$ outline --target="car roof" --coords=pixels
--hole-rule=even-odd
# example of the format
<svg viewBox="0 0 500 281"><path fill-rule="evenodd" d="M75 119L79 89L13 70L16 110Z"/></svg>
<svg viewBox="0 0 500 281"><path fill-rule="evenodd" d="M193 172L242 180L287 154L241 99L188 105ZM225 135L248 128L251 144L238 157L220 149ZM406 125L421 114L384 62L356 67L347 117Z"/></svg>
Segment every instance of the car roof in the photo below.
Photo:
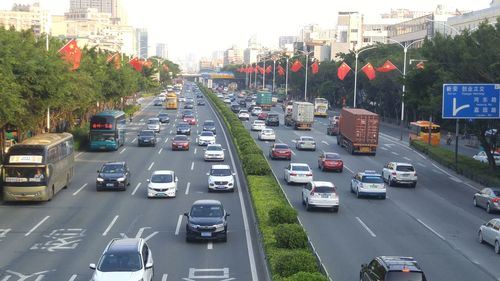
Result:
<svg viewBox="0 0 500 281"><path fill-rule="evenodd" d="M335 186L332 182L324 181L312 181L311 183L315 186L324 186L335 187Z"/></svg>
<svg viewBox="0 0 500 281"><path fill-rule="evenodd" d="M202 199L194 202L193 205L222 205L222 204L219 200L211 199Z"/></svg>
<svg viewBox="0 0 500 281"><path fill-rule="evenodd" d="M413 165L409 163L399 162L391 162L397 166L413 166Z"/></svg>
<svg viewBox="0 0 500 281"><path fill-rule="evenodd" d="M289 147L289 145L285 143L274 143L273 146L282 145Z"/></svg>
<svg viewBox="0 0 500 281"><path fill-rule="evenodd" d="M374 171L370 170L364 170L366 171L358 172L363 176L377 176L381 177L382 176L378 173Z"/></svg>
<svg viewBox="0 0 500 281"><path fill-rule="evenodd" d="M213 136L215 134L211 131L202 131L200 134L200 135L206 133L204 134L209 134Z"/></svg>
<svg viewBox="0 0 500 281"><path fill-rule="evenodd" d="M140 133L145 132L149 132L154 133L155 131L154 130L144 129L139 132Z"/></svg>
<svg viewBox="0 0 500 281"><path fill-rule="evenodd" d="M262 120L254 120L253 124L254 123L266 123Z"/></svg>
<svg viewBox="0 0 500 281"><path fill-rule="evenodd" d="M183 138L188 139L188 136L184 135L176 135L175 134L174 139L179 138Z"/></svg>
<svg viewBox="0 0 500 281"><path fill-rule="evenodd" d="M112 240L106 250L107 253L126 252L140 252L139 249L143 242L143 238L124 238L118 239L118 238Z"/></svg>
<svg viewBox="0 0 500 281"><path fill-rule="evenodd" d="M221 144L214 143L216 144L208 144L207 147L210 146L221 146Z"/></svg>
<svg viewBox="0 0 500 281"><path fill-rule="evenodd" d="M151 174L155 175L159 175L162 174L160 175L174 174L174 171L170 170L156 170Z"/></svg>
<svg viewBox="0 0 500 281"><path fill-rule="evenodd" d="M315 139L311 136L300 136L300 139L304 138L308 138Z"/></svg>
<svg viewBox="0 0 500 281"><path fill-rule="evenodd" d="M218 165L212 165L211 169L230 169L230 166L228 165L224 165L220 164Z"/></svg>
<svg viewBox="0 0 500 281"><path fill-rule="evenodd" d="M310 166L306 163L290 163L291 166L305 166L309 167Z"/></svg>
<svg viewBox="0 0 500 281"><path fill-rule="evenodd" d="M178 122L177 126L178 125L188 125L188 126L190 125L186 122L181 121L183 122Z"/></svg>
<svg viewBox="0 0 500 281"><path fill-rule="evenodd" d="M379 256L381 257L377 257L387 268L390 271L399 271L405 269L412 271L422 272L421 268L413 257L388 256Z"/></svg>
<svg viewBox="0 0 500 281"><path fill-rule="evenodd" d="M155 117L151 117L153 118L148 118L148 120L159 120L159 118Z"/></svg>
<svg viewBox="0 0 500 281"><path fill-rule="evenodd" d="M205 120L204 123L211 122L216 122L213 120Z"/></svg>
<svg viewBox="0 0 500 281"><path fill-rule="evenodd" d="M118 161L114 162L107 162L103 164L103 166L108 165L125 165L125 162L121 161L122 162L117 162Z"/></svg>

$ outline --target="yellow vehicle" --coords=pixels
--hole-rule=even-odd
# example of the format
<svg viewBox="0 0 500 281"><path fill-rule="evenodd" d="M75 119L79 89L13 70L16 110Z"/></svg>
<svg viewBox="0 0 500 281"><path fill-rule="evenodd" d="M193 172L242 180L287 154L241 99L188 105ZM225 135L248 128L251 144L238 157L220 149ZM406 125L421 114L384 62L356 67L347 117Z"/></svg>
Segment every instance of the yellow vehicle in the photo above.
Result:
<svg viewBox="0 0 500 281"><path fill-rule="evenodd" d="M68 133L49 133L35 136L11 147L8 152L5 159L3 169L3 197L4 201L50 201L59 190L68 186L74 174L74 162L73 135Z"/></svg>
<svg viewBox="0 0 500 281"><path fill-rule="evenodd" d="M328 115L327 111L329 106L328 100L327 100L324 98L315 98L314 101L314 116L317 117L327 117Z"/></svg>
<svg viewBox="0 0 500 281"><path fill-rule="evenodd" d="M417 121L410 123L410 128L409 137L410 141L415 140L420 140L427 143L429 142L429 127L430 121ZM431 139L431 145L439 145L441 136L440 135L440 126L432 122L431 127L431 133L430 131Z"/></svg>
<svg viewBox="0 0 500 281"><path fill-rule="evenodd" d="M176 94L172 92L168 92L170 93L167 93L165 103L165 108L168 109L174 109L174 110L178 108L178 99Z"/></svg>

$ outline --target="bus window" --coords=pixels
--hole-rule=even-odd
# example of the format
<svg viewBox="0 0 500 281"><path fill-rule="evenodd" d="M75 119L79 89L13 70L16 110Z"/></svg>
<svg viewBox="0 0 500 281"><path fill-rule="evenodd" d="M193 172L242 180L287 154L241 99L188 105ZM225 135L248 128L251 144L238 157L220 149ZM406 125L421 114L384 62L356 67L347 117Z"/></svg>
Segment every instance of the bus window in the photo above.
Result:
<svg viewBox="0 0 500 281"><path fill-rule="evenodd" d="M5 167L5 183L24 183L28 182L35 183L44 183L46 179L45 169L40 167Z"/></svg>

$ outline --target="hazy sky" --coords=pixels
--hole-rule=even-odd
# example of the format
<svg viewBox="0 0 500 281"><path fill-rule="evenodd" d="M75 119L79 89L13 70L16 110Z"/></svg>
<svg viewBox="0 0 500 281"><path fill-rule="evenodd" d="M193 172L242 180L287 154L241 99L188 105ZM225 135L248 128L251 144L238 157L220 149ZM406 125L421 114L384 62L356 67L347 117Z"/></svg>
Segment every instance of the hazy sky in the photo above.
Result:
<svg viewBox="0 0 500 281"><path fill-rule="evenodd" d="M129 23L135 27L148 27L149 37L150 53L154 52L154 47L157 42L167 43L170 58L182 58L191 53L197 57L210 56L213 51L226 49L235 44L240 47L246 47L248 39L256 33L259 42L271 47L278 46L278 36L285 35L298 35L301 27L307 24L316 23L323 27L334 27L338 11L358 11L368 16L374 16L381 13L389 12L391 8L403 8L421 11L432 11L440 4L449 10L476 10L489 7L491 0L357 0L305 0L300 1L296 0L283 1L279 0L175 0L121 0L128 14ZM51 14L62 14L69 9L69 0L41 0L42 5L48 8ZM29 4L36 0L0 0L0 9L10 9L14 3Z"/></svg>

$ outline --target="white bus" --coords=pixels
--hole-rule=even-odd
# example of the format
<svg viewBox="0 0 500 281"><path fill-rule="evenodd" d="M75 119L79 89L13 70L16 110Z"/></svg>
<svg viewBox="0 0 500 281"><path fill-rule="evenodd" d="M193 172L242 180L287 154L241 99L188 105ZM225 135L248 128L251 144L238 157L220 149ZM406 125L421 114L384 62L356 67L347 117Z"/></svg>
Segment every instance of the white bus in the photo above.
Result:
<svg viewBox="0 0 500 281"><path fill-rule="evenodd" d="M5 159L3 169L3 197L4 201L50 201L59 190L68 186L74 174L74 162L73 135L68 133L49 133L35 136L11 147Z"/></svg>
<svg viewBox="0 0 500 281"><path fill-rule="evenodd" d="M328 100L324 98L315 98L314 101L314 116L321 117L327 117L328 115L327 111L329 106Z"/></svg>

